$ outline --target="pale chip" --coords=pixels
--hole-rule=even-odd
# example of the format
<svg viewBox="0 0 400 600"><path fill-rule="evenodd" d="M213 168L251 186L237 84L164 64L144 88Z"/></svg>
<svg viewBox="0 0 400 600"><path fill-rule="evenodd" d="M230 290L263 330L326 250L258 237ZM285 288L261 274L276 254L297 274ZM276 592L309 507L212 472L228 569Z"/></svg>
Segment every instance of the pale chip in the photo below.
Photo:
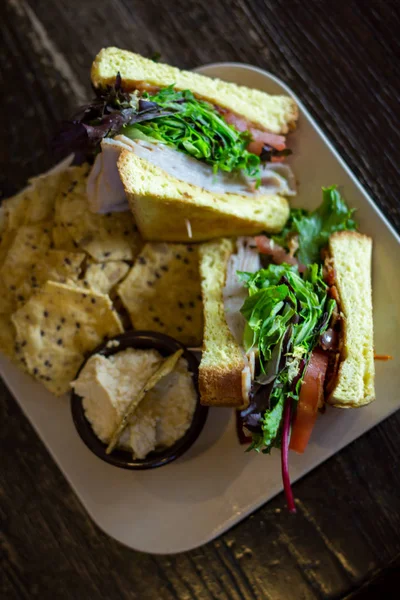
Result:
<svg viewBox="0 0 400 600"><path fill-rule="evenodd" d="M9 231L17 229L25 223L25 216L29 202L29 189L27 188L14 196L6 199L2 202L2 206L4 209L4 218L6 227Z"/></svg>
<svg viewBox="0 0 400 600"><path fill-rule="evenodd" d="M16 195L3 201L4 218L6 223L7 229L12 230L17 229L23 225L33 224L51 219L53 215L56 197L60 187L68 177L68 171L45 174L33 180L30 185Z"/></svg>
<svg viewBox="0 0 400 600"><path fill-rule="evenodd" d="M79 249L79 245L75 242L72 237L69 233L66 227L60 223L54 221L51 234L52 234L53 245L55 249L59 250L72 251L76 251Z"/></svg>
<svg viewBox="0 0 400 600"><path fill-rule="evenodd" d="M26 276L21 284L16 291L16 298L19 306L27 301L33 293L37 292L40 287L49 280L51 281L65 283L68 281L77 281L80 274L82 262L85 260L85 253L67 252L60 250L48 250L39 256L33 264L27 270Z"/></svg>
<svg viewBox="0 0 400 600"><path fill-rule="evenodd" d="M0 351L4 354L10 359L15 360L15 329L10 319L10 315L4 314L0 314Z"/></svg>
<svg viewBox="0 0 400 600"><path fill-rule="evenodd" d="M8 249L0 269L0 278L4 283L12 294L16 297L16 291L25 279L29 270L36 262L41 255L49 249L51 244L50 227L48 223L42 223L38 224L21 226L17 231Z"/></svg>
<svg viewBox="0 0 400 600"><path fill-rule="evenodd" d="M89 211L86 189L86 174L79 173L79 177L70 170L71 181L67 190L60 193L56 200L55 223L57 227L64 226L72 239L98 262L126 260L133 260L139 252L142 245L142 241L130 212L101 214L95 214ZM60 235L58 229L55 234Z"/></svg>
<svg viewBox="0 0 400 600"><path fill-rule="evenodd" d="M68 171L63 172L41 177L34 180L32 192L30 194L30 198L24 222L35 223L47 220L53 217L55 202L59 189L68 178Z"/></svg>
<svg viewBox="0 0 400 600"><path fill-rule="evenodd" d="M15 308L14 295L10 291L6 285L3 277L1 273L1 268L14 239L16 231L12 232L8 230L2 232L0 243L0 314L7 314L12 312Z"/></svg>
<svg viewBox="0 0 400 600"><path fill-rule="evenodd" d="M111 292L115 285L123 279L129 270L128 264L122 261L109 261L111 262L89 264L84 275L84 281L88 283L89 288L100 293L107 294Z"/></svg>
<svg viewBox="0 0 400 600"><path fill-rule="evenodd" d="M8 289L3 280L0 277L0 315L8 314L14 311L16 307L16 302L14 294Z"/></svg>
<svg viewBox="0 0 400 600"><path fill-rule="evenodd" d="M0 245L0 269L8 252L14 240L16 234L16 230L12 231L7 229L1 234Z"/></svg>
<svg viewBox="0 0 400 600"><path fill-rule="evenodd" d="M119 285L117 292L129 314L134 327L138 329L145 329L157 331L170 335L185 344L195 346L201 344L203 333L203 315L200 284L198 250L195 245L155 243L145 245L125 280Z"/></svg>
<svg viewBox="0 0 400 600"><path fill-rule="evenodd" d="M110 338L122 332L123 328L119 318L113 309L111 301L107 296L67 285L49 281L20 309L11 317L17 333L17 343L26 361L28 371L46 386L49 390L57 395L61 395L69 390L69 384L74 378L87 353L91 351L106 338Z"/></svg>

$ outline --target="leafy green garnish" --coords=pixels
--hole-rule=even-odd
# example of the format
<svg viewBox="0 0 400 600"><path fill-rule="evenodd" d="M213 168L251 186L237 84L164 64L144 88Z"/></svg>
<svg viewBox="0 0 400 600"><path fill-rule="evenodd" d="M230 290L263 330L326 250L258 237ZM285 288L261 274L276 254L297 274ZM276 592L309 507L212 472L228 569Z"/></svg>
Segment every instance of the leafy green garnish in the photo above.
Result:
<svg viewBox="0 0 400 600"><path fill-rule="evenodd" d="M279 348L279 359L284 351L285 360L277 370L269 400L269 408L264 411L260 421L262 432L254 434L251 448L265 452L269 452L272 446L278 445L280 429L285 400L289 396L298 401L304 368L300 374L301 362L306 363L321 334L327 328L335 303L327 297L327 287L323 280L321 266L312 264L302 278L295 265L272 265L253 274L240 272L239 277L249 290L249 296L244 303L241 312L246 320L244 340L246 351L255 346L259 351L261 373L265 373L277 347ZM289 333L289 338L283 343L284 337Z"/></svg>
<svg viewBox="0 0 400 600"><path fill-rule="evenodd" d="M349 208L335 185L327 188L323 188L323 200L320 206L315 210L310 212L303 209L292 209L288 222L280 235L274 236L273 240L285 248L289 248L289 241L294 235L298 235L298 242L299 248L296 256L302 264L321 263L320 252L327 244L331 234L338 231L349 230L355 230L357 226L352 217L354 210Z"/></svg>
<svg viewBox="0 0 400 600"><path fill-rule="evenodd" d="M138 131L152 139L167 143L175 148L211 165L216 173L219 169L228 172L243 170L249 177L260 178L260 157L247 151L247 146L252 138L248 132L240 132L224 121L215 108L208 102L197 100L190 90L174 91L173 86L169 86L152 95L143 94L143 98L157 104L170 115L139 123L135 123L134 130L128 125L124 127L123 133L129 137L137 137Z"/></svg>

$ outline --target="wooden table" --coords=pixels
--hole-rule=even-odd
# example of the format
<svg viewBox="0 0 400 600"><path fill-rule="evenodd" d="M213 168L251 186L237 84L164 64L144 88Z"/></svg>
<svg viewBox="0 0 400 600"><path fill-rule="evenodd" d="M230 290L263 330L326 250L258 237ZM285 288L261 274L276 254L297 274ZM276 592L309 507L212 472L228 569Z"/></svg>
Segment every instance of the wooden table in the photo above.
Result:
<svg viewBox="0 0 400 600"><path fill-rule="evenodd" d="M149 56L157 50L165 61L188 68L215 61L241 61L262 67L280 76L299 96L394 225L400 230L399 176L400 152L399 108L400 82L399 3L395 0L238 0L176 1L84 0L2 0L0 25L3 42L0 58L2 83L1 114L3 132L1 186L4 197L16 192L28 178L53 164L46 145L58 121L90 96L89 70L93 57L102 46L117 45ZM346 448L294 486L295 495L301 500L296 518L279 508L285 503L281 495L219 539L189 553L168 557L139 554L106 537L92 522L4 385L0 386L1 519L1 598L77 599L200 600L317 599L343 598L376 576L374 587L363 588L362 598L394 597L388 588L400 580L400 474L399 445L400 414L395 415Z"/></svg>

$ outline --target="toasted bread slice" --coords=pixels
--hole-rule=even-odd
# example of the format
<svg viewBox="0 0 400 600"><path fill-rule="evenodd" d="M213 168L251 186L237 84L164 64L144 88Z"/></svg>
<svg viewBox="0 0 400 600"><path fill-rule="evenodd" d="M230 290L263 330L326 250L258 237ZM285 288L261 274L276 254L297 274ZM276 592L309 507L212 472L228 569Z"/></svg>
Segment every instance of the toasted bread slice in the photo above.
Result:
<svg viewBox="0 0 400 600"><path fill-rule="evenodd" d="M375 399L374 380L373 319L372 312L371 267L372 240L368 236L346 231L332 234L329 241L330 254L333 258L336 275L336 285L339 293L340 303L340 310L343 314L343 343L341 361L335 386L327 399L328 403L338 407L348 408L361 406L369 403Z"/></svg>
<svg viewBox="0 0 400 600"><path fill-rule="evenodd" d="M243 407L242 387L242 371L246 365L243 353L233 336L227 324L224 311L223 294L228 260L234 249L233 241L225 238L204 244L200 248L200 272L203 298L204 324L203 351L199 371L199 386L202 404L212 406Z"/></svg>
<svg viewBox="0 0 400 600"><path fill-rule="evenodd" d="M156 241L185 242L203 241L222 236L245 235L252 235L262 231L277 232L283 228L289 215L289 206L286 199L276 195L244 196L233 194L223 194L211 193L201 188L177 179L158 167L128 151L123 151L118 161L118 168L122 182L139 230L145 240Z"/></svg>
<svg viewBox="0 0 400 600"><path fill-rule="evenodd" d="M117 73L121 74L124 89L133 90L139 84L144 82L156 87L166 87L172 85L178 90L189 89L196 95L246 118L250 123L272 133L283 134L294 128L298 115L297 105L293 99L287 96L273 96L261 91L207 77L193 72L183 71L171 66L153 61L131 52L113 47L101 49L93 63L91 73L92 84L96 87L101 87L114 84Z"/></svg>

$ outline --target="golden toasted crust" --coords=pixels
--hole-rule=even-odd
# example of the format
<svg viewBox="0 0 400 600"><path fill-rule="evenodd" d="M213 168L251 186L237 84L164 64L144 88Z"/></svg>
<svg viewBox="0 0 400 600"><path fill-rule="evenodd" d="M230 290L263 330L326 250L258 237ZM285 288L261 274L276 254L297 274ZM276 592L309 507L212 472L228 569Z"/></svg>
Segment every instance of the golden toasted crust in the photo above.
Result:
<svg viewBox="0 0 400 600"><path fill-rule="evenodd" d="M253 235L262 231L277 232L281 230L289 216L289 206L286 199L278 195L243 196L235 194L216 194L177 179L156 166L128 151L123 151L120 156L118 166L121 179L139 230L144 239L152 241L186 242L207 240L225 235Z"/></svg>
<svg viewBox="0 0 400 600"><path fill-rule="evenodd" d="M340 310L343 315L343 344L340 367L334 389L327 399L328 403L338 407L347 408L362 406L369 403L375 399L374 378L375 373L374 364L372 299L371 282L371 264L372 240L368 236L353 232L337 232L330 237L329 246L330 253L333 259L336 276L336 285L339 293L340 303Z"/></svg>
<svg viewBox="0 0 400 600"><path fill-rule="evenodd" d="M203 351L199 371L199 385L201 397L201 403L205 405L235 407L239 408L243 406L242 385L242 372L245 365L243 354L232 334L228 326L225 318L223 296L223 289L225 282L227 262L234 249L233 241L225 238L204 244L200 248L200 269L204 314L204 326Z"/></svg>
<svg viewBox="0 0 400 600"><path fill-rule="evenodd" d="M229 369L225 368L220 368L217 365L208 367L200 367L199 382L199 387L201 400L201 404L211 406L242 408L243 406L242 388L241 386L243 365Z"/></svg>
<svg viewBox="0 0 400 600"><path fill-rule="evenodd" d="M94 60L91 71L92 84L96 87L101 87L114 84L117 73L121 73L124 89L134 89L137 84L145 82L154 86L163 87L173 85L177 90L189 89L196 95L244 117L251 123L267 131L278 134L284 134L295 127L298 116L298 109L294 100L287 96L273 96L261 91L207 77L193 72L183 71L171 66L153 61L131 52L113 47L109 47L101 50Z"/></svg>

